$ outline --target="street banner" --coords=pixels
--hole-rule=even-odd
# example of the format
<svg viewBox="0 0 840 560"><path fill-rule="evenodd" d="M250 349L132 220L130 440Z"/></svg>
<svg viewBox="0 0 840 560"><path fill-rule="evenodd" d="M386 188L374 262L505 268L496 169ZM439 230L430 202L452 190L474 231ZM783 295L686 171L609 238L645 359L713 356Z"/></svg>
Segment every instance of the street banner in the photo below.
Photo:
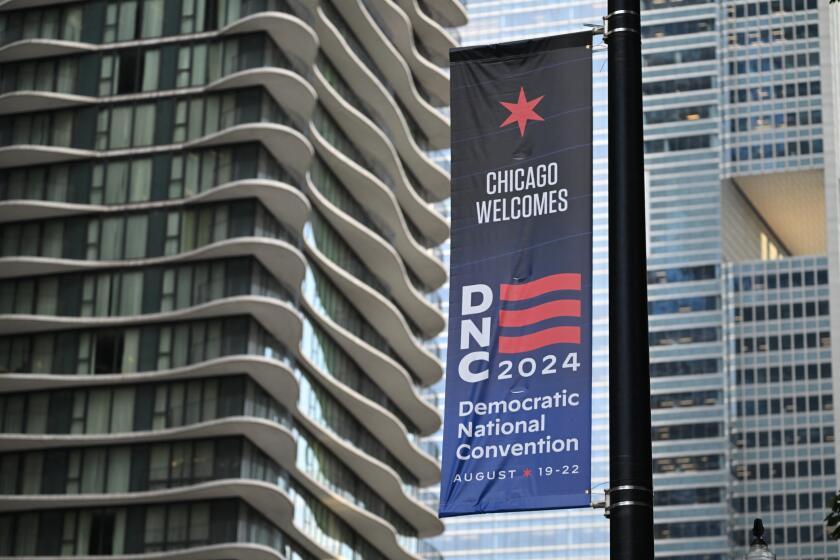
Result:
<svg viewBox="0 0 840 560"><path fill-rule="evenodd" d="M450 299L440 517L479 513L581 507L590 506L591 416L592 172L592 79L591 32L499 44L451 50L452 199Z"/></svg>

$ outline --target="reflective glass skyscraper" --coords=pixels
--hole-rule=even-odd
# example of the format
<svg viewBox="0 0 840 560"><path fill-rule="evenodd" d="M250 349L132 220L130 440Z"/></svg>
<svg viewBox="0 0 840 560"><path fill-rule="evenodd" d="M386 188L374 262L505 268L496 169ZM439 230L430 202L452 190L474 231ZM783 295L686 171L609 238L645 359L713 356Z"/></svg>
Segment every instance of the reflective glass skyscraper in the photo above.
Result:
<svg viewBox="0 0 840 560"><path fill-rule="evenodd" d="M443 524L418 498L419 489L439 481L439 466L417 439L438 430L441 417L418 393L441 377L441 363L422 343L444 327L444 317L424 296L446 282L446 270L433 248L448 237L448 223L431 205L449 196L448 176L424 151L448 146L446 52L454 42L444 28L464 24L466 14L458 0L88 0L80 1L0 0L0 556L111 556L145 558L416 559L434 552L420 539L441 533Z"/></svg>
<svg viewBox="0 0 840 560"><path fill-rule="evenodd" d="M764 517L772 547L782 558L837 558L838 545L827 539L822 522L829 497L837 490L834 400L840 396L840 385L833 374L840 365L831 347L832 321L838 329L838 239L838 64L838 5L824 0L642 0L642 21L646 180L638 195L646 197L647 214L656 555L675 560L719 560L743 557L754 517ZM609 525L595 512L545 512L447 520L447 531L435 541L446 558L608 558ZM595 209L596 303L594 431L594 486L607 481L606 328L606 295L606 56L595 54ZM468 5L471 23L461 31L465 44L503 41L580 29L583 24L599 24L607 9L606 2L472 0Z"/></svg>

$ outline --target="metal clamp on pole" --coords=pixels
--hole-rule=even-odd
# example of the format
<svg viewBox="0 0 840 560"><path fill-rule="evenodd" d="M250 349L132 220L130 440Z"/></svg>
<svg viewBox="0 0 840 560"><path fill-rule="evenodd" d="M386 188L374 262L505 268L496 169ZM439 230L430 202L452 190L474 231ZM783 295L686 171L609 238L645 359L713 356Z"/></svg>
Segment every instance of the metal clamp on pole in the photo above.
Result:
<svg viewBox="0 0 840 560"><path fill-rule="evenodd" d="M604 41L607 42L610 36L615 33L629 32L631 33L640 34L640 16L639 12L631 10L615 10L602 18L604 22L603 33ZM610 21L614 18L618 18L616 22Z"/></svg>
<svg viewBox="0 0 840 560"><path fill-rule="evenodd" d="M637 506L649 508L653 508L653 490L640 486L628 485L624 485L605 490L605 494L604 517L609 518L612 510L622 507L633 506Z"/></svg>

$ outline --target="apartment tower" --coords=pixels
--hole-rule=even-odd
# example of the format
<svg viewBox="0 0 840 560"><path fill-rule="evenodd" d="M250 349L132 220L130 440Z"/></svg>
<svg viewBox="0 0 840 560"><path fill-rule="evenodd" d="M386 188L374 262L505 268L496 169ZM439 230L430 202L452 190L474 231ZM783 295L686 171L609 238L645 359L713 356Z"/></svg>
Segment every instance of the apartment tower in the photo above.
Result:
<svg viewBox="0 0 840 560"><path fill-rule="evenodd" d="M0 0L0 498L0 556L104 556L169 558L414 559L436 553L422 540L444 529L434 512L417 498L420 488L439 482L439 466L417 439L440 428L440 415L418 393L443 375L441 361L422 344L444 327L444 317L424 296L444 283L448 274L434 248L448 237L448 223L431 205L449 196L449 177L424 151L448 146L448 74L442 69L453 41L445 28L465 24L467 14L457 0L91 0L79 1Z"/></svg>

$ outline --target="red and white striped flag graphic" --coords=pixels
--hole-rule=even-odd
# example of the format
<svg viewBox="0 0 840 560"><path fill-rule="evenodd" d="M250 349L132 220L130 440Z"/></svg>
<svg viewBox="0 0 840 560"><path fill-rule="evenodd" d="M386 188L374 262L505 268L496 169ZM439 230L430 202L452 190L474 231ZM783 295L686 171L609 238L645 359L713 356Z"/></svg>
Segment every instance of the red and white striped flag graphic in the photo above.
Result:
<svg viewBox="0 0 840 560"><path fill-rule="evenodd" d="M516 302L517 309L499 309L499 327L503 331L515 328L528 327L553 319L564 317L581 318L581 274L573 273L562 273L548 276L522 284L500 284L500 299L504 308L505 302ZM513 336L499 335L498 352L504 354L516 354L530 351L554 344L581 344L581 328L579 324L539 328L530 332ZM551 299L529 307L519 308L519 302L526 302L552 292L576 292L572 298L567 294L556 293L556 299Z"/></svg>

